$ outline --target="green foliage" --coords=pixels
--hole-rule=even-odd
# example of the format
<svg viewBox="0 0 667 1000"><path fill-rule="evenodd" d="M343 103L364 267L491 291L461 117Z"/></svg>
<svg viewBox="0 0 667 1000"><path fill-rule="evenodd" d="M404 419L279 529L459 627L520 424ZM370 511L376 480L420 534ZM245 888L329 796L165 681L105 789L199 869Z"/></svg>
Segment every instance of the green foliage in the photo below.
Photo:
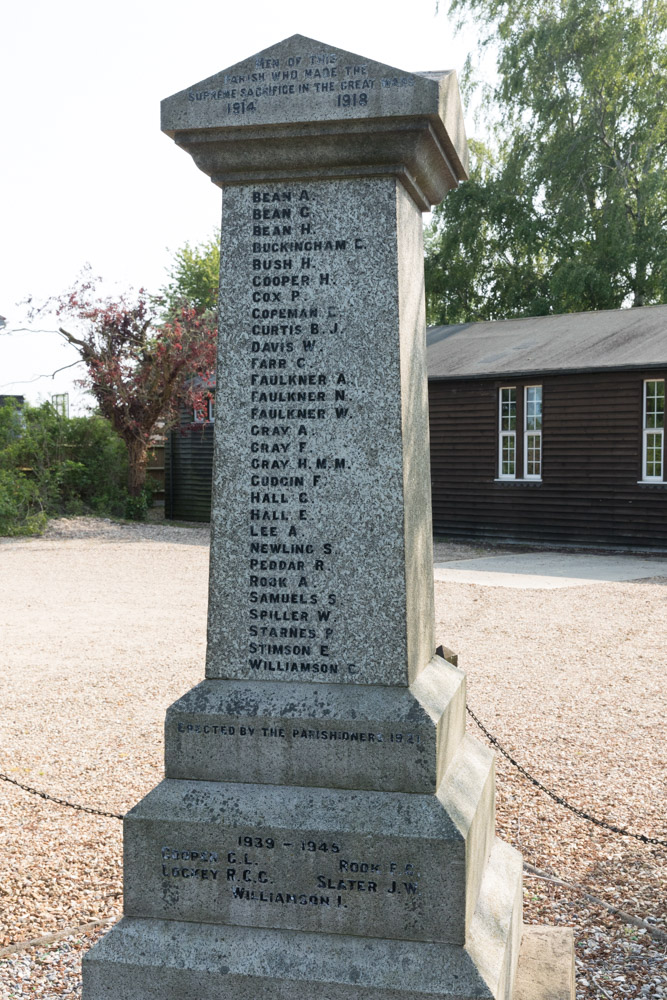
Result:
<svg viewBox="0 0 667 1000"><path fill-rule="evenodd" d="M496 174L496 166L488 149L473 139L470 143L471 161L470 179L448 194L444 203L434 212L434 221L426 233L425 273L427 296L427 321L434 324L489 320L522 314L539 315L549 312L547 265L543 248L543 228L534 214L519 177L510 189Z"/></svg>
<svg viewBox="0 0 667 1000"><path fill-rule="evenodd" d="M34 535L43 533L48 517L42 508L37 485L20 472L16 470L0 468L0 536Z"/></svg>
<svg viewBox="0 0 667 1000"><path fill-rule="evenodd" d="M667 302L667 5L663 0L484 0L453 0L450 10L464 18L471 15L481 29L483 46L495 45L498 53L498 83L486 91L485 106L495 117L495 161L478 144L471 179L450 195L436 212L427 247L427 292L430 321L450 322Z"/></svg>
<svg viewBox="0 0 667 1000"><path fill-rule="evenodd" d="M72 456L63 461L61 477L61 500L71 509L74 504L82 504L84 508L96 513L114 513L121 510L125 500L127 473L127 452L124 443L112 429L108 421L99 415L86 418L75 418L60 422L65 424L65 449Z"/></svg>
<svg viewBox="0 0 667 1000"><path fill-rule="evenodd" d="M48 402L36 407L24 406L18 409L12 402L0 408L0 534L37 533L43 529L48 515L93 513L124 515L128 493L125 487L127 476L127 455L125 446L106 420L98 416L68 419L58 415Z"/></svg>
<svg viewBox="0 0 667 1000"><path fill-rule="evenodd" d="M124 516L129 520L140 521L145 521L147 516L148 510L151 504L151 490L145 487L141 491L137 496L128 495L125 504L125 512Z"/></svg>
<svg viewBox="0 0 667 1000"><path fill-rule="evenodd" d="M201 313L217 309L220 261L219 233L208 240L194 246L188 243L174 253L174 262L168 273L171 281L161 290L167 305L168 312L172 312L185 302Z"/></svg>

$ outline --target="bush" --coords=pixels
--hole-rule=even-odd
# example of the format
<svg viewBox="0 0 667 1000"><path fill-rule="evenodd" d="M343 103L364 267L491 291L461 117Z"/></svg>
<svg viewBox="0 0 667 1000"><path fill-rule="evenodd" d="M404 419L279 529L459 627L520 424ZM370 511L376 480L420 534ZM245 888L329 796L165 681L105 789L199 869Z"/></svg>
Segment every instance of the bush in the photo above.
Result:
<svg viewBox="0 0 667 1000"><path fill-rule="evenodd" d="M146 520L148 510L151 505L152 497L152 491L145 487L138 496L126 495L125 506L125 518L129 520L142 521Z"/></svg>
<svg viewBox="0 0 667 1000"><path fill-rule="evenodd" d="M15 470L0 469L0 535L37 535L42 533L47 524L47 515L42 507L37 486L21 473Z"/></svg>
<svg viewBox="0 0 667 1000"><path fill-rule="evenodd" d="M19 409L11 402L0 409L0 534L33 533L32 528L45 525L47 515L86 514L125 516L128 497L126 486L128 465L126 447L105 419L99 416L68 418L61 417L47 402L38 407L23 406ZM144 517L149 500L143 499Z"/></svg>
<svg viewBox="0 0 667 1000"><path fill-rule="evenodd" d="M61 502L68 512L73 512L72 505L82 504L85 510L102 515L111 514L123 516L127 493L125 485L127 478L127 451L124 443L113 430L108 422L99 415L86 418L74 418L67 421L65 448L66 457L61 468Z"/></svg>

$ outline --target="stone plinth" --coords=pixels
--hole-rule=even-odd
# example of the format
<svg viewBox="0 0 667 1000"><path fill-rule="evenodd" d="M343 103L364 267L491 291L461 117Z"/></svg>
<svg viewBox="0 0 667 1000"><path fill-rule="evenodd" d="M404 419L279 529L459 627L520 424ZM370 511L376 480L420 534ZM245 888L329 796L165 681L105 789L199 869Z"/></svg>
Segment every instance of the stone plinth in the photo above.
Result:
<svg viewBox="0 0 667 1000"><path fill-rule="evenodd" d="M458 748L465 729L465 675L435 656L410 687L362 686L301 682L297 686L261 681L203 681L166 711L166 777L236 781L423 793L436 791Z"/></svg>
<svg viewBox="0 0 667 1000"><path fill-rule="evenodd" d="M494 837L494 761L492 753L465 735L465 677L435 652L421 213L465 177L466 146L455 74L407 74L301 36L295 36L163 102L163 128L223 190L215 458L206 678L167 710L166 778L125 817L125 919L85 958L84 1000L221 1000L228 997L351 1000L512 998L521 938L521 858Z"/></svg>

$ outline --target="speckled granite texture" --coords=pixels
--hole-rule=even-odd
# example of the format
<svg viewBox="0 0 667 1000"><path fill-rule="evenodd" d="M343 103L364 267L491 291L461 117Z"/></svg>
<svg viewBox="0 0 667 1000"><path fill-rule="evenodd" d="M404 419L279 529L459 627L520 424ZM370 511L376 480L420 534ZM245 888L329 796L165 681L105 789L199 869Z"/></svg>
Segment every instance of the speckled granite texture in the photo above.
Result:
<svg viewBox="0 0 667 1000"><path fill-rule="evenodd" d="M465 137L455 75L404 73L297 35L163 102L163 127L223 189L219 339L206 680L169 709L166 730L167 777L124 818L124 919L84 961L84 1000L221 1000L226 997L403 1000L422 995L445 1000L511 1000L521 937L522 866L518 853L495 838L494 754L464 734L465 686L461 673L435 654L421 213L465 177Z"/></svg>

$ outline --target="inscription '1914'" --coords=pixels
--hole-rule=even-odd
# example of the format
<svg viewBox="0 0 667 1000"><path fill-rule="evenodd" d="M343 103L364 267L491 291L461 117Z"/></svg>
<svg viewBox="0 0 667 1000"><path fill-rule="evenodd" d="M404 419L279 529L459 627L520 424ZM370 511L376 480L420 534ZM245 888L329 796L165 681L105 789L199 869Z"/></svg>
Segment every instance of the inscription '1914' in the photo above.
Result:
<svg viewBox="0 0 667 1000"><path fill-rule="evenodd" d="M416 85L412 75L377 75L370 63L343 63L335 51L283 57L260 56L256 58L254 66L246 71L224 73L220 86L206 89L188 91L188 102L215 103L217 108L230 115L254 115L277 101L293 100L306 102L321 101L323 96L332 106L340 108L363 107L368 106L370 96L378 91L410 89Z"/></svg>

